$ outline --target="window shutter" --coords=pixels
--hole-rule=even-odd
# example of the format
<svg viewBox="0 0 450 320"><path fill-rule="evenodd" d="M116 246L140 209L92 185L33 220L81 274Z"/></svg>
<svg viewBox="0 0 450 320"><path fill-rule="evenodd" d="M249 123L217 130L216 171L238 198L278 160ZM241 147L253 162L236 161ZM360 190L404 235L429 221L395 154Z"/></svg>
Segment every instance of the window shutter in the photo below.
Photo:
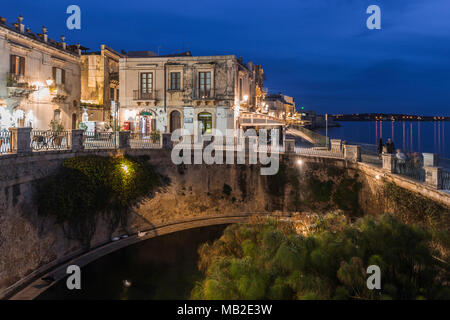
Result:
<svg viewBox="0 0 450 320"><path fill-rule="evenodd" d="M10 73L15 74L16 74L16 56L14 55L10 55Z"/></svg>
<svg viewBox="0 0 450 320"><path fill-rule="evenodd" d="M61 80L62 84L65 84L65 71L63 68L62 71Z"/></svg>
<svg viewBox="0 0 450 320"><path fill-rule="evenodd" d="M24 57L20 57L19 60L19 74L23 76L25 75L25 59Z"/></svg>
<svg viewBox="0 0 450 320"><path fill-rule="evenodd" d="M52 77L55 84L56 84L56 67L52 67Z"/></svg>

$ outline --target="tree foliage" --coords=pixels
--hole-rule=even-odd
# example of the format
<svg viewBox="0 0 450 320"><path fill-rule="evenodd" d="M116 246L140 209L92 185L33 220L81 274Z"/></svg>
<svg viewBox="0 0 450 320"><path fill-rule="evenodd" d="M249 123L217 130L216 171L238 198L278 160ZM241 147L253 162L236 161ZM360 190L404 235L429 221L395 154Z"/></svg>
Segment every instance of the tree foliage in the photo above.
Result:
<svg viewBox="0 0 450 320"><path fill-rule="evenodd" d="M380 218L368 217L360 218L354 224L331 214L321 218L316 222L314 231L306 236L298 235L291 224L272 220L262 223L233 225L226 228L222 237L213 243L204 244L199 250L200 257L199 267L205 274L204 280L198 283L190 295L194 299L422 299L450 299L450 294L448 286L448 267L441 265L433 256L434 252L429 248L430 234L425 230L418 227L404 224L390 215L384 215ZM366 268L374 263L381 268L381 290L368 290L366 283L368 276Z"/></svg>

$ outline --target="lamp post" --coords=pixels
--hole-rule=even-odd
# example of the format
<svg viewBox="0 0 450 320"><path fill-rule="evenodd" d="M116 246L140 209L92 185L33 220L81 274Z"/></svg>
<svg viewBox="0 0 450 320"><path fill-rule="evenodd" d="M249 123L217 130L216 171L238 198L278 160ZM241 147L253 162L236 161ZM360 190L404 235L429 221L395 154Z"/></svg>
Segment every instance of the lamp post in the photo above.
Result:
<svg viewBox="0 0 450 320"><path fill-rule="evenodd" d="M328 114L325 114L326 126L326 147L328 150Z"/></svg>

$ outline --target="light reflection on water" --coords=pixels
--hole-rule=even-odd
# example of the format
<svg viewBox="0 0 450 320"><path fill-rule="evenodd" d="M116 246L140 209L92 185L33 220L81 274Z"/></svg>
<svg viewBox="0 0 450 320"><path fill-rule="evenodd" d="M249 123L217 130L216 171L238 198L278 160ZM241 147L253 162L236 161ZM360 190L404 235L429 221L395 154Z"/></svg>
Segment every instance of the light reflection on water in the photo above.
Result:
<svg viewBox="0 0 450 320"><path fill-rule="evenodd" d="M446 136L449 124L445 121L340 121L341 127L329 128L328 131L330 137L345 140L349 142L357 142L371 144L378 144L379 139L382 138L384 144L388 138L393 138L396 147L406 151L439 153L443 157L450 158L450 147L446 144L448 140ZM325 129L320 129L319 132L325 135Z"/></svg>

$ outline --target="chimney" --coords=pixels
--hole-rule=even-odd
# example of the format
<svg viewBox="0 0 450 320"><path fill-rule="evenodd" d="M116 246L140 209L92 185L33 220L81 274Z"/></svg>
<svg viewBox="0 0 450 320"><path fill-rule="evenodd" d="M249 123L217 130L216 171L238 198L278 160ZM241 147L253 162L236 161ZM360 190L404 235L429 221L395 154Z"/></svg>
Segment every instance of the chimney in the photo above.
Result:
<svg viewBox="0 0 450 320"><path fill-rule="evenodd" d="M18 24L20 33L24 33L25 29L25 25L22 23L23 19L23 18L20 14L18 17Z"/></svg>
<svg viewBox="0 0 450 320"><path fill-rule="evenodd" d="M44 42L48 42L47 28L44 26L42 28L43 38Z"/></svg>
<svg viewBox="0 0 450 320"><path fill-rule="evenodd" d="M65 51L67 46L65 40L65 36L61 36L62 46Z"/></svg>
<svg viewBox="0 0 450 320"><path fill-rule="evenodd" d="M77 44L76 46L78 55L82 56L81 55L81 53L80 44Z"/></svg>

